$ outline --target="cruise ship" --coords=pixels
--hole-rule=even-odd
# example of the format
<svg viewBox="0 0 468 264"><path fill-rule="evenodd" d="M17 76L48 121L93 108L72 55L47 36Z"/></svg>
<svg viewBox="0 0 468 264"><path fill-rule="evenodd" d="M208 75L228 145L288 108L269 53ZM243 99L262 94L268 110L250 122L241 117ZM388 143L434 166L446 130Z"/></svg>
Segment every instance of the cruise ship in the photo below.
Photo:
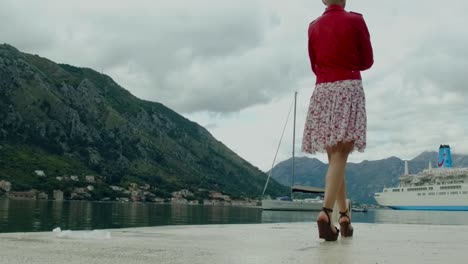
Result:
<svg viewBox="0 0 468 264"><path fill-rule="evenodd" d="M468 168L453 168L451 154L449 145L441 145L439 149L439 154L438 163L436 168L432 168L431 161L428 168L417 174L409 174L407 161L405 161L405 173L399 178L400 182L399 186L388 188L384 188L382 192L373 194L375 199L379 205L398 210L428 210L451 211L468 211Z"/></svg>

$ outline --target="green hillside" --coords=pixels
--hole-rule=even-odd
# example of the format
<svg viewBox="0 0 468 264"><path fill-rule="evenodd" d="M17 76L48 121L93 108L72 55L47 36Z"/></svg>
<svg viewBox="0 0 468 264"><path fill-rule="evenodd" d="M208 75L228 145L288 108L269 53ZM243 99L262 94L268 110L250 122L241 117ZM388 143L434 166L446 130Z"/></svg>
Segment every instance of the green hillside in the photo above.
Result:
<svg viewBox="0 0 468 264"><path fill-rule="evenodd" d="M141 100L122 88L109 77L90 69L55 63L39 56L22 53L10 45L0 45L0 151L0 178L12 181L14 190L36 188L48 190L57 183L54 179L64 175L81 175L92 174L101 177L104 185L124 185L130 182L147 183L156 188L161 196L168 196L170 192L181 189L218 191L236 197L256 197L260 195L267 176L243 159L216 139L204 128L159 103ZM273 181L268 188L271 195L279 195L288 192L286 188ZM34 170L44 170L47 176L46 184L34 174Z"/></svg>

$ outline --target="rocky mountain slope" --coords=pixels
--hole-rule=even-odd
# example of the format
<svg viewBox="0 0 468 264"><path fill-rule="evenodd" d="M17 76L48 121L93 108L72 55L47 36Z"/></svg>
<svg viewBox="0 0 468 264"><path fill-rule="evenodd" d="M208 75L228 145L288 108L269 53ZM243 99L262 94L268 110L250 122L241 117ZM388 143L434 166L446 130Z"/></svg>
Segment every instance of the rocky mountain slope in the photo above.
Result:
<svg viewBox="0 0 468 264"><path fill-rule="evenodd" d="M74 174L80 175L91 174L101 176L106 184L121 185L131 182L148 183L163 196L168 196L171 191L185 188L195 192L199 189L218 191L237 197L255 197L260 195L267 176L243 159L212 136L207 130L159 103L139 99L113 81L110 77L90 69L55 63L39 56L23 53L9 45L5 44L0 47L0 178L11 181L14 190L25 190L31 188L52 188L60 183L55 182L55 177ZM273 180L268 188L271 195L281 195L286 189ZM39 179L33 174L33 170L43 170L47 174L47 179Z"/></svg>

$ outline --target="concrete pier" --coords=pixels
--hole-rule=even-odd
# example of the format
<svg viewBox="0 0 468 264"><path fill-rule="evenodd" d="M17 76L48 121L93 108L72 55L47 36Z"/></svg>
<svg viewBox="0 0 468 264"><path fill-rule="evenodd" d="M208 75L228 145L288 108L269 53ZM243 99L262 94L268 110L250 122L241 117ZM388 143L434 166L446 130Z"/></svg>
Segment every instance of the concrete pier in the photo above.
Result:
<svg viewBox="0 0 468 264"><path fill-rule="evenodd" d="M354 224L355 234L354 238L340 239L336 242L325 242L318 239L316 223L288 223L284 224L181 226L152 227L111 230L111 239L77 238L57 238L53 232L35 233L8 233L0 234L0 263L5 264L37 263L50 264L66 263L71 264L108 264L138 263L199 264L276 263L375 263L466 263L468 258L468 226L401 225L381 224Z"/></svg>

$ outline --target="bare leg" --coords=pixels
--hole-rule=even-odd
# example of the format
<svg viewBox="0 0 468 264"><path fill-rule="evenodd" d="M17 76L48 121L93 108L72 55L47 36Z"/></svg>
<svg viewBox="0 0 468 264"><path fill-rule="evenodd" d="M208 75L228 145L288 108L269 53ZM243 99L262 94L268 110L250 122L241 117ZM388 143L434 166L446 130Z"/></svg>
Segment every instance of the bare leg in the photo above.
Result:
<svg viewBox="0 0 468 264"><path fill-rule="evenodd" d="M329 165L326 177L325 195L324 200L323 206L327 208L333 208L335 201L338 199L340 211L342 208L346 208L346 203L345 176L344 178L346 164L349 153L353 146L353 142L344 143L340 141L336 146L327 150L329 161ZM327 219L326 213L322 212L318 215L318 220L323 220ZM334 223L329 223L332 225Z"/></svg>
<svg viewBox="0 0 468 264"><path fill-rule="evenodd" d="M340 212L346 212L344 211L348 210L346 200L346 185L345 174L342 181L342 182L340 185L339 190L338 188L337 199L338 207ZM350 220L347 218L341 218L340 221L340 223L344 222L348 222ZM330 162L331 157L329 153L327 153L328 157L329 164ZM349 146L349 151L351 150L353 146Z"/></svg>
<svg viewBox="0 0 468 264"><path fill-rule="evenodd" d="M343 181L337 195L337 200L339 211L340 212L346 212L348 209L348 205L346 201L346 190L345 177L343 177ZM339 223L350 222L351 214L349 211L347 215L350 218L342 217L339 219Z"/></svg>
<svg viewBox="0 0 468 264"><path fill-rule="evenodd" d="M344 212L347 210L346 195L346 189L345 176L343 175L342 181L338 190L337 197L338 209L339 207L340 212Z"/></svg>

